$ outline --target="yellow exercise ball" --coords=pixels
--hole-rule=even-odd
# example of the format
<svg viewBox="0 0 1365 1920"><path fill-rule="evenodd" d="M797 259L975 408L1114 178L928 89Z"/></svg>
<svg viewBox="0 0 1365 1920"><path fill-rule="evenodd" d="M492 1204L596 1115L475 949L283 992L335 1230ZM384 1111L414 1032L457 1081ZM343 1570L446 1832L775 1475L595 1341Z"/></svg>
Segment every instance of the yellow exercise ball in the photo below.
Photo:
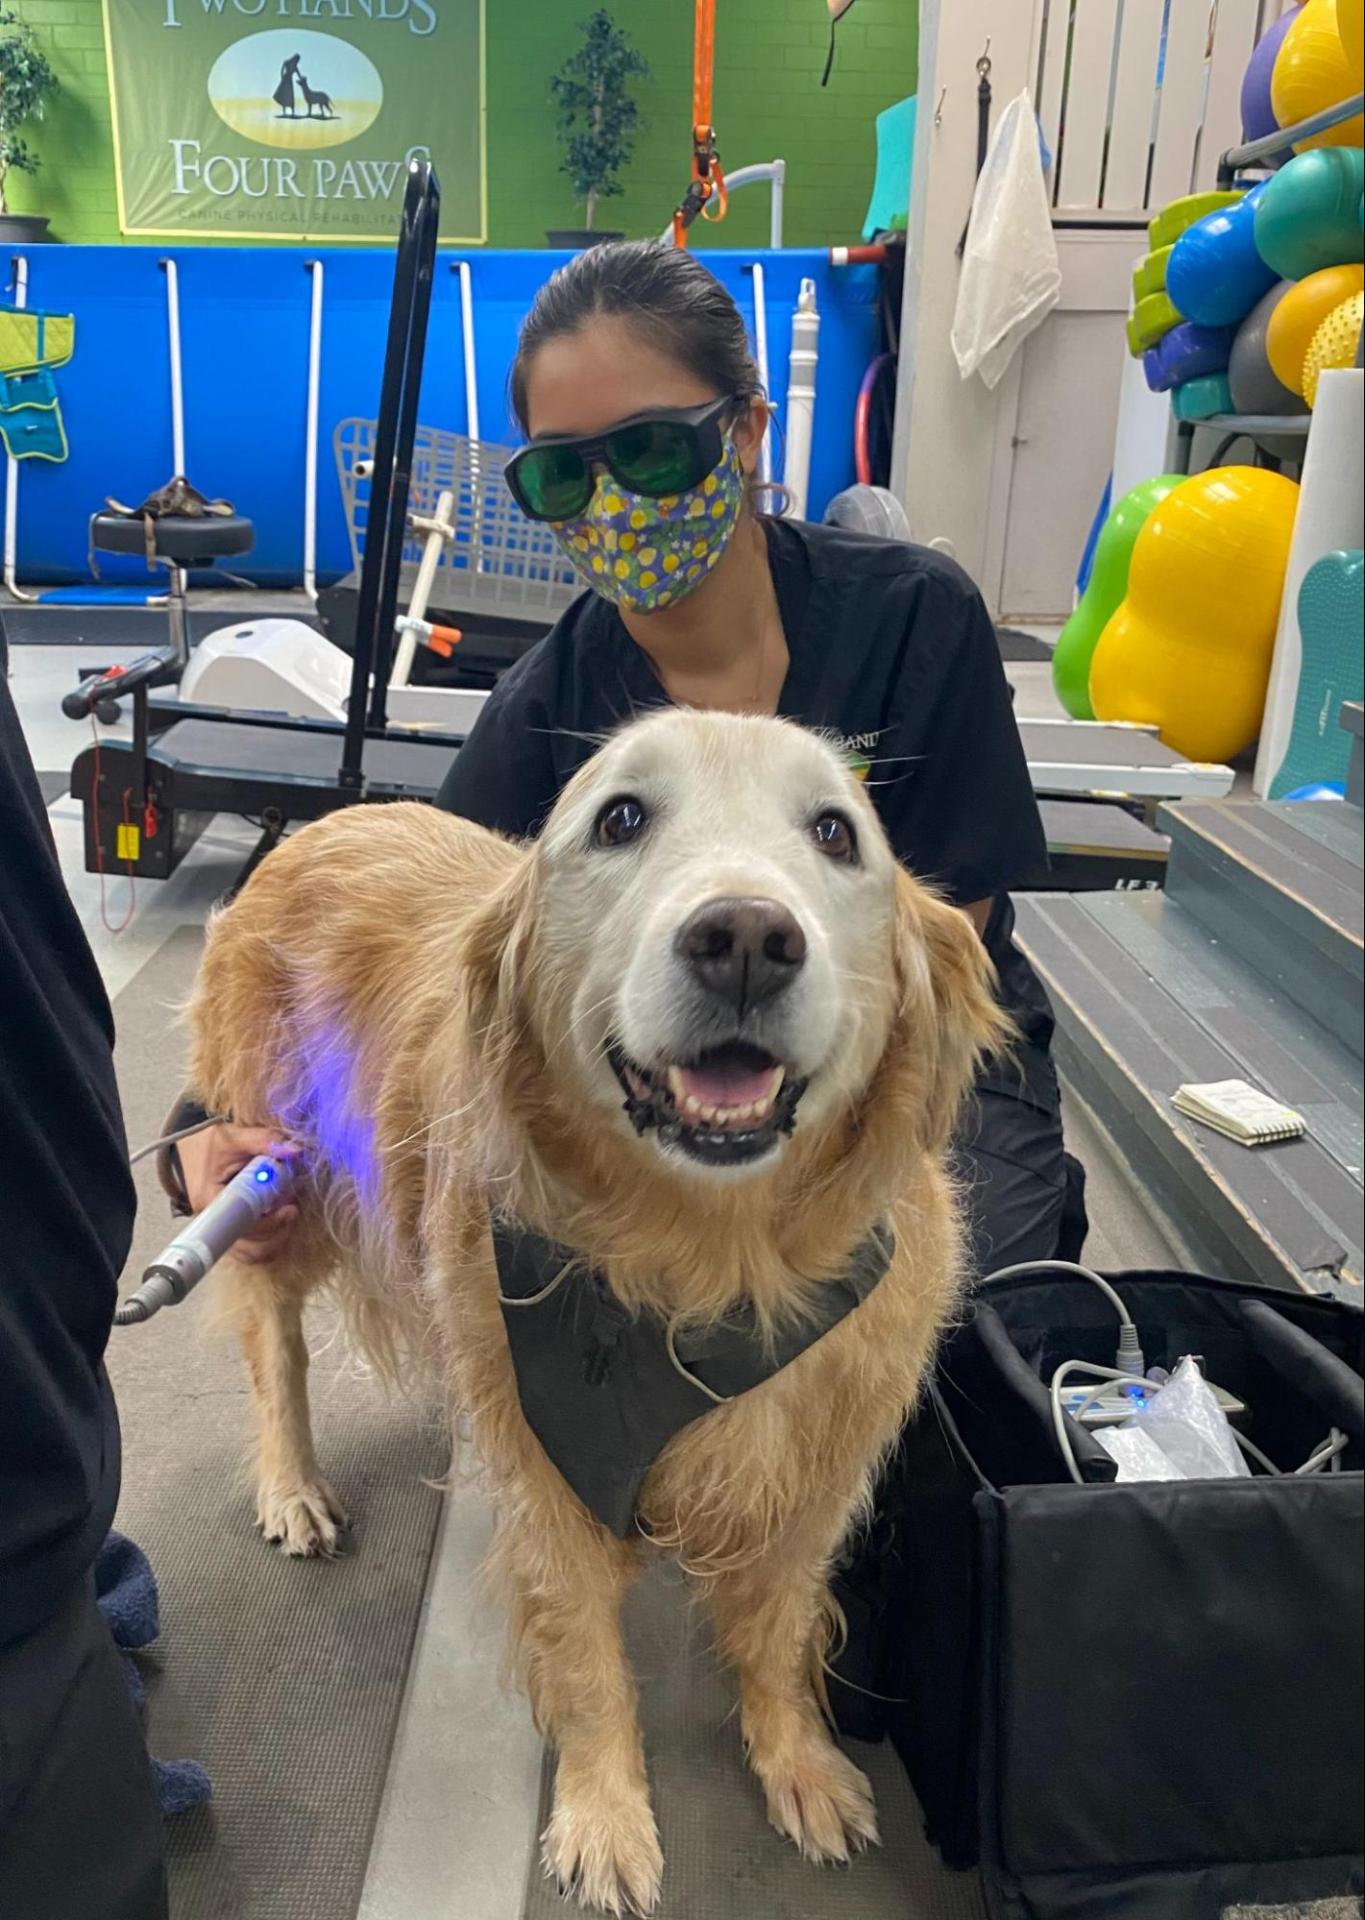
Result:
<svg viewBox="0 0 1365 1920"><path fill-rule="evenodd" d="M1271 75L1271 100L1277 123L1286 128L1346 99L1362 89L1359 53L1352 64L1338 28L1338 0L1308 0L1285 35ZM1296 152L1319 146L1360 146L1365 135L1365 119L1357 115L1333 127L1296 143Z"/></svg>
<svg viewBox="0 0 1365 1920"><path fill-rule="evenodd" d="M1353 87L1360 91L1365 70L1365 0L1337 0L1337 26L1350 73L1354 75Z"/></svg>
<svg viewBox="0 0 1365 1920"><path fill-rule="evenodd" d="M1306 357L1317 330L1330 313L1365 287L1365 266L1356 262L1320 270L1291 286L1274 310L1266 327L1266 353L1276 377L1293 392L1301 393Z"/></svg>
<svg viewBox="0 0 1365 1920"><path fill-rule="evenodd" d="M1331 311L1315 332L1305 358L1302 383L1303 395L1310 409L1315 404L1320 373L1327 369L1350 367L1354 364L1362 326L1362 315L1365 310L1365 293L1357 292Z"/></svg>
<svg viewBox="0 0 1365 1920"><path fill-rule="evenodd" d="M1248 750L1260 729L1299 490L1296 484L1278 473L1247 467L1223 467L1189 477L1154 508L1137 536L1130 563L1127 594L1102 631L1091 666L1089 694L1098 719L1157 726L1163 741L1188 760L1225 762Z"/></svg>

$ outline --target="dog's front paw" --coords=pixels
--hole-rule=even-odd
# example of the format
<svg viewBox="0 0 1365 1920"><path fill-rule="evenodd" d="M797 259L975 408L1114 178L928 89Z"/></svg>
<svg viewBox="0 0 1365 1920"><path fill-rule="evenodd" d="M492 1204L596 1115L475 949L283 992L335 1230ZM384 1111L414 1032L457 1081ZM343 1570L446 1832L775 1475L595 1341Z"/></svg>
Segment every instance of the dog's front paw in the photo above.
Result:
<svg viewBox="0 0 1365 1920"><path fill-rule="evenodd" d="M328 1483L320 1476L310 1483L289 1486L263 1485L258 1495L257 1524L268 1542L278 1544L293 1557L335 1556L339 1548L339 1535L349 1525L346 1514Z"/></svg>
<svg viewBox="0 0 1365 1920"><path fill-rule="evenodd" d="M805 1733L795 1751L765 1763L758 1755L750 1755L763 1786L770 1823L781 1833L793 1840L805 1857L814 1861L848 1862L850 1855L880 1841L871 1782L822 1731Z"/></svg>
<svg viewBox="0 0 1365 1920"><path fill-rule="evenodd" d="M617 1784L610 1791L567 1782L562 1775L556 1786L554 1811L542 1839L544 1867L566 1896L576 1895L581 1906L613 1916L645 1916L655 1912L660 1894L663 1859L654 1817L645 1788L623 1791Z"/></svg>

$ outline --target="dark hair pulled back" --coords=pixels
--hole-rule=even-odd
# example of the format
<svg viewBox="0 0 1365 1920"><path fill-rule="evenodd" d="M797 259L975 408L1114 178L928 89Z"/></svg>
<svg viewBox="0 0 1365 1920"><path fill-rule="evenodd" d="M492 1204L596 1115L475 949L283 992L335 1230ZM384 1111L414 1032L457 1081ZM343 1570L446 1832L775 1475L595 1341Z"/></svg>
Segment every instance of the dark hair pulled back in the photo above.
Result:
<svg viewBox="0 0 1365 1920"><path fill-rule="evenodd" d="M619 317L638 323L641 333L662 346L718 395L759 396L762 386L741 315L729 293L695 255L666 241L606 243L583 251L559 269L541 286L523 323L510 377L511 403L523 431L527 432L526 385L530 362L548 340L577 332L596 315Z"/></svg>

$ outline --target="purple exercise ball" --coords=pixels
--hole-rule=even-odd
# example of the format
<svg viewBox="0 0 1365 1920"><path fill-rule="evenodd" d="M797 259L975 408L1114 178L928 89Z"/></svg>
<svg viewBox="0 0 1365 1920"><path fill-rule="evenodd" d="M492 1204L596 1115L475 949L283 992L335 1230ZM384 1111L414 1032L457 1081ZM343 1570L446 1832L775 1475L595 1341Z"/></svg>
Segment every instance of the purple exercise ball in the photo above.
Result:
<svg viewBox="0 0 1365 1920"><path fill-rule="evenodd" d="M1271 103L1271 80L1276 58L1289 27L1299 16L1302 7L1295 7L1274 21L1257 43L1245 71L1240 96L1243 137L1248 143L1276 132L1279 126Z"/></svg>

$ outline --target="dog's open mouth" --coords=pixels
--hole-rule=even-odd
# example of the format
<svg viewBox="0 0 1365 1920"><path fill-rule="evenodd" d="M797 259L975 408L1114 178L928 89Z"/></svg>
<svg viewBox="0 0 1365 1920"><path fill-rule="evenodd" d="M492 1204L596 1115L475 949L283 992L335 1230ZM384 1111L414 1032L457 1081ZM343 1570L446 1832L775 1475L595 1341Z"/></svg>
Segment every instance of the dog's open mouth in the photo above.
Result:
<svg viewBox="0 0 1365 1920"><path fill-rule="evenodd" d="M692 1061L650 1070L631 1060L615 1042L609 1043L606 1054L626 1095L625 1111L639 1134L654 1127L663 1145L674 1145L694 1159L712 1165L736 1165L762 1156L795 1127L796 1109L808 1083L791 1077L784 1064L762 1048L743 1041L731 1041L705 1050Z"/></svg>

